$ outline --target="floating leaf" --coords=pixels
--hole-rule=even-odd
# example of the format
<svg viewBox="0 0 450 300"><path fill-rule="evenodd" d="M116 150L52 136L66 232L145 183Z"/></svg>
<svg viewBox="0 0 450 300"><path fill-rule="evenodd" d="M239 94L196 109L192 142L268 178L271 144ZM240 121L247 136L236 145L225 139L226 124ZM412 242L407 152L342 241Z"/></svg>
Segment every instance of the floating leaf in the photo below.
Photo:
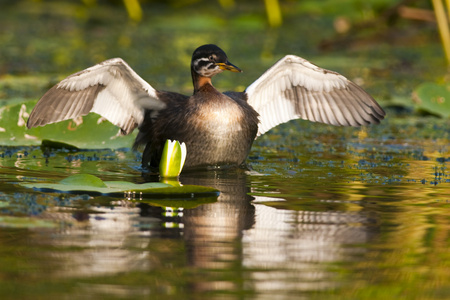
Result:
<svg viewBox="0 0 450 300"><path fill-rule="evenodd" d="M442 84L438 84L430 82L426 82L418 86L414 94L414 98L418 108L433 114L443 117L450 117L450 85Z"/></svg>
<svg viewBox="0 0 450 300"><path fill-rule="evenodd" d="M45 139L43 139L41 144L41 148L46 149L64 149L74 151L76 151L81 150L77 147L63 142L53 141Z"/></svg>
<svg viewBox="0 0 450 300"><path fill-rule="evenodd" d="M195 198L195 202L189 199L155 199L144 201L146 200L142 201L153 206L165 207L180 208L191 209L197 207L201 205L210 203L214 203L217 199L216 197L203 197L199 198Z"/></svg>
<svg viewBox="0 0 450 300"><path fill-rule="evenodd" d="M15 100L10 102L13 104L8 104L0 108L0 145L40 145L42 140L51 140L70 144L78 148L100 149L109 148L113 149L131 146L135 137L135 134L124 136L119 133L119 128L95 113L91 113L75 121L69 120L29 129L25 126L29 115L37 101L21 101ZM57 142L51 142L50 147L55 146Z"/></svg>
<svg viewBox="0 0 450 300"><path fill-rule="evenodd" d="M104 182L99 178L95 176L87 174L77 174L64 179L56 183L23 183L22 185L26 187L33 188L40 191L51 192L65 192L78 193L99 194L106 195L116 193L120 193L123 197L123 193L127 191L146 191L171 187L170 185L158 182L138 184L122 181L106 181Z"/></svg>
<svg viewBox="0 0 450 300"><path fill-rule="evenodd" d="M116 197L122 197L124 196L137 200L148 198L182 198L187 199L199 197L218 197L218 190L208 187L190 185L180 186L173 186L168 184L157 182L138 184L122 181L103 181L95 176L87 174L77 174L64 179L56 183L21 183L21 185L30 188L43 192L53 192L74 193L78 194L83 193L91 195L104 195Z"/></svg>
<svg viewBox="0 0 450 300"><path fill-rule="evenodd" d="M87 174L78 174L67 177L58 183L70 186L73 185L81 186L98 187L107 187L101 179L93 175Z"/></svg>

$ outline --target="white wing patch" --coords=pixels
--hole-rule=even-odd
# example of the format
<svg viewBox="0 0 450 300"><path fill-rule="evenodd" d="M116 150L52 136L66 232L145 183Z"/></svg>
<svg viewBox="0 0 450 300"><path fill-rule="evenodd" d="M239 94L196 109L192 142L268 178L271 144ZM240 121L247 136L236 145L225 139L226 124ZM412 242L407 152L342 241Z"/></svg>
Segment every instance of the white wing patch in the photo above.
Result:
<svg viewBox="0 0 450 300"><path fill-rule="evenodd" d="M302 58L292 55L287 55L275 64L245 90L249 103L260 115L260 124L257 136L261 135L279 124L298 118L335 125L356 126L379 122L384 116L384 112L370 95L338 73L323 69Z"/></svg>
<svg viewBox="0 0 450 300"><path fill-rule="evenodd" d="M91 111L99 114L107 119L112 123L122 128L125 133L129 133L137 126L143 122L145 109L159 111L167 106L157 97L157 91L145 81L120 58L113 58L69 76L46 93L37 104L28 122L29 127L38 126L73 118Z"/></svg>

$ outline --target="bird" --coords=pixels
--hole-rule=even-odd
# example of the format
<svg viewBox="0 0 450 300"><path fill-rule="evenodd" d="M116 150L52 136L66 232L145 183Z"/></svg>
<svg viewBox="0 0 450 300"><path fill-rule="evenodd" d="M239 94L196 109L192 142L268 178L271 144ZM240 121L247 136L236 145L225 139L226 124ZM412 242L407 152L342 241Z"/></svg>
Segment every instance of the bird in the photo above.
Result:
<svg viewBox="0 0 450 300"><path fill-rule="evenodd" d="M244 165L254 140L276 126L294 119L300 119L340 126L359 126L379 123L385 116L385 112L373 97L356 84L340 74L317 66L307 60L295 55L287 55L280 59L242 92L233 91L221 93L212 85L212 77L224 71L243 72L240 68L231 63L223 50L213 43L199 46L193 53L190 66L193 85L193 94L189 96L174 92L157 90L144 80L122 58L113 58L68 76L45 93L36 104L29 116L26 127L30 128L84 116L91 112L97 113L120 128L122 134L127 135L137 128L138 132L132 149L143 149L141 166L145 169L157 168L166 139L177 140L186 144L187 152L185 169L221 168L228 166L237 167Z"/></svg>

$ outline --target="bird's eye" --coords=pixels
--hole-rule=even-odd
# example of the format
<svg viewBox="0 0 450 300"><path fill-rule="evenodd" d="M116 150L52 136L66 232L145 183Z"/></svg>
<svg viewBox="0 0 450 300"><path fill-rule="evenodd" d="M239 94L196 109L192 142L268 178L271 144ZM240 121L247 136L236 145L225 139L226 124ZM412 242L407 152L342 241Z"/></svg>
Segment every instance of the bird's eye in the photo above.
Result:
<svg viewBox="0 0 450 300"><path fill-rule="evenodd" d="M210 61L214 61L214 57L211 55L210 54L209 59Z"/></svg>

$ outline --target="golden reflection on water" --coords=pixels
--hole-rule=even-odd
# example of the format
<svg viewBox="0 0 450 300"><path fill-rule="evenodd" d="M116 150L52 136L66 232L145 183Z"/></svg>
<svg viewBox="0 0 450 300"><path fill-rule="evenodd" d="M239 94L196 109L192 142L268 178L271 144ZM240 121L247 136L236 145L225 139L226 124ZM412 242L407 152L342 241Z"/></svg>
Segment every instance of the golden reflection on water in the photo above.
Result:
<svg viewBox="0 0 450 300"><path fill-rule="evenodd" d="M221 295L225 293L260 295L268 299L276 297L287 299L310 293L331 293L338 290L343 297L361 295L379 286L388 291L403 287L407 289L423 283L425 296L437 289L446 294L445 282L448 278L448 246L450 195L447 166L449 154L444 146L438 144L439 152L429 145L418 151L403 146L394 151L394 145L380 145L375 151L369 148L349 148L343 151L338 144L333 151L325 151L318 145L312 143L295 150L299 160L293 160L278 153L272 156L266 153L263 167L276 175L266 175L255 172L231 171L182 174L181 183L216 187L220 192L217 201L188 209L153 206L143 202L97 197L67 204L51 203L51 194L28 192L14 196L15 188L10 181L26 181L30 178L63 178L66 172L93 170L112 180L128 163L114 164L107 161L68 161L65 154L59 154L46 160L20 156L0 160L1 176L9 190L0 195L12 202L34 197L34 201L45 208L35 218L60 222L58 229L0 229L0 264L5 265L21 265L17 277L8 276L8 270L0 271L0 276L14 279L13 284L38 280L42 283L76 281L78 296L97 295L131 298L158 294L167 295ZM138 182L146 179L131 171L130 178ZM255 170L259 167L258 161L254 161Z"/></svg>
<svg viewBox="0 0 450 300"><path fill-rule="evenodd" d="M364 224L368 222L365 217L355 213L341 212L320 212L281 210L266 206L262 204L256 204L256 218L255 225L250 229L244 232L243 247L244 256L243 263L246 268L259 270L252 275L256 290L267 291L280 291L285 290L298 291L319 290L333 287L337 284L333 279L333 275L327 268L326 263L349 260L348 255L362 250L358 249L346 249L341 245L368 243L372 234ZM267 270L281 270L277 272L267 272Z"/></svg>
<svg viewBox="0 0 450 300"><path fill-rule="evenodd" d="M368 243L376 234L372 227L372 223L364 213L349 211L299 211L276 208L263 204L269 200L283 202L283 198L257 197L249 196L248 176L242 172L232 176L216 175L203 177L185 176L180 180L185 184L198 184L214 186L222 191L216 203L202 205L195 208L175 211L127 201L117 201L113 207L94 206L88 213L65 211L55 208L45 212L41 217L66 219L71 224L59 232L49 235L40 235L30 244L44 244L51 249L41 257L50 261L53 266L47 276L51 278L83 278L113 276L123 273L136 272L146 273L173 265L174 256L183 255L181 269L187 269L190 276L181 279L189 283L189 289L197 294L212 291L238 291L247 288L257 293L279 293L283 291L297 292L327 289L337 286L336 275L327 268L329 263L351 260L354 255L360 255L365 252L365 248L348 248L344 245ZM83 292L104 293L105 285L83 284ZM110 289L109 294L116 294L116 289ZM125 293L120 287L117 295ZM134 295L136 289L129 292ZM147 289L143 287L141 293Z"/></svg>
<svg viewBox="0 0 450 300"><path fill-rule="evenodd" d="M148 251L145 251L149 241L139 237L140 233L136 225L139 221L139 209L135 207L127 207L115 206L114 209L97 207L94 214L86 215L79 214L75 216L79 221L67 227L55 237L54 235L49 242L56 247L66 249L66 251L53 253L52 257L64 264L60 269L56 269L52 276L59 277L84 277L101 276L133 270L138 271L143 271L151 268ZM73 215L69 213L66 217L73 220ZM60 217L60 213L49 213ZM149 218L144 222L151 223Z"/></svg>

